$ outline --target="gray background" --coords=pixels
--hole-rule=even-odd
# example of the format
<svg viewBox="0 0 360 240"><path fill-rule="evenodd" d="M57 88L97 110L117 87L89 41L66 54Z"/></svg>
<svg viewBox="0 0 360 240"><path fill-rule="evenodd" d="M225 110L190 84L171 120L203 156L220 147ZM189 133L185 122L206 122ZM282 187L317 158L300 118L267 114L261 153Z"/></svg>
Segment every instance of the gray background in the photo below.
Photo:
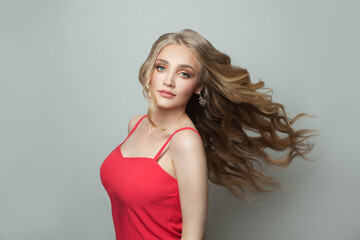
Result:
<svg viewBox="0 0 360 240"><path fill-rule="evenodd" d="M269 171L293 191L287 193L273 193L261 196L262 206L252 206L238 200L221 187L211 187L210 204L206 239L279 240L318 240L359 240L360 198L359 124L359 41L359 1L260 1L254 0L240 1L99 1L62 0L56 1L35 0L1 1L0 3L0 145L0 240L44 239L115 239L108 197L100 182L99 169L104 159L126 137L128 120L135 114L146 113L148 102L143 98L137 78L138 69L146 57L153 42L163 33L178 31L184 28L192 28L212 42L215 47L231 56L234 64L249 69L253 83L261 79L274 90L273 99L284 104L290 116L303 112L319 115L315 118L305 118L294 125L298 128L313 128L320 131L321 136L316 138L316 146L311 156L321 158L316 163L297 159L285 171Z"/></svg>

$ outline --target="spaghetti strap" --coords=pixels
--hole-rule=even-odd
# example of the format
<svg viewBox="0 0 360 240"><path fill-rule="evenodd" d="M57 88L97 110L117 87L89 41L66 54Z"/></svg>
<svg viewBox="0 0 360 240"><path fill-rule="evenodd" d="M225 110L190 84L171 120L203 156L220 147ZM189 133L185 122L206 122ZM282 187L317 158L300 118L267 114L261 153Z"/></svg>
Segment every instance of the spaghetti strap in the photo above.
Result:
<svg viewBox="0 0 360 240"><path fill-rule="evenodd" d="M146 115L145 115L139 120L138 121L131 131L126 138L120 145L121 146L130 136L135 130L143 119L148 116Z"/></svg>
<svg viewBox="0 0 360 240"><path fill-rule="evenodd" d="M192 130L197 133L200 137L202 139L200 134L193 128L189 127L186 127L179 129L174 132L168 139L159 151L155 157L154 159L156 162L162 152L165 148L168 143L175 134L180 131L183 130L189 129Z"/></svg>

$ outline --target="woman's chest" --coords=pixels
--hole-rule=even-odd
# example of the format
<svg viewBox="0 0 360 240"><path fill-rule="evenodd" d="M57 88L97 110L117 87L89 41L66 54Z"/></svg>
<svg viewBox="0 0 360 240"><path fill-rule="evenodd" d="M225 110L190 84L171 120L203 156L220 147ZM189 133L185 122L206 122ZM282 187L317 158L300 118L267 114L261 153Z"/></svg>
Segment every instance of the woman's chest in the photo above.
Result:
<svg viewBox="0 0 360 240"><path fill-rule="evenodd" d="M111 199L112 197L122 202L130 204L143 204L159 202L165 203L170 200L178 197L178 189L177 180L167 173L154 159L148 158L123 158L119 150L117 151L113 151L105 160L102 165L100 170L102 182ZM174 204L169 202L168 204Z"/></svg>

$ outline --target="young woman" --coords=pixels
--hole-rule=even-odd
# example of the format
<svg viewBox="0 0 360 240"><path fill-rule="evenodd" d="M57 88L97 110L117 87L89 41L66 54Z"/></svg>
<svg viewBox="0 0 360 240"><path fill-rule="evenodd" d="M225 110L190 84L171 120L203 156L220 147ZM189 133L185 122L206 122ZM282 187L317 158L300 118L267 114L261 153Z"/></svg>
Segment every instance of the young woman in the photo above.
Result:
<svg viewBox="0 0 360 240"><path fill-rule="evenodd" d="M279 188L280 184L255 167L255 163L259 164L264 163L270 166L286 167L297 155L307 160L306 154L314 147L306 140L311 136L312 130L295 130L292 126L297 119L307 114L299 114L293 120L287 117L283 105L273 102L270 95L261 92L264 82L252 83L246 69L231 65L230 57L218 51L204 38L193 30L186 29L176 33L164 34L155 42L148 57L140 69L139 80L143 87L143 94L150 102L147 115L137 115L130 120L128 137L110 153L102 165L100 172L102 182L110 197L114 224L117 239L204 239L208 205L208 179L213 183L227 187L231 193L243 200L250 202L250 198L245 194L245 190L255 193L271 191L266 187ZM264 150L268 148L278 151L288 150L287 155L280 159L274 159Z"/></svg>

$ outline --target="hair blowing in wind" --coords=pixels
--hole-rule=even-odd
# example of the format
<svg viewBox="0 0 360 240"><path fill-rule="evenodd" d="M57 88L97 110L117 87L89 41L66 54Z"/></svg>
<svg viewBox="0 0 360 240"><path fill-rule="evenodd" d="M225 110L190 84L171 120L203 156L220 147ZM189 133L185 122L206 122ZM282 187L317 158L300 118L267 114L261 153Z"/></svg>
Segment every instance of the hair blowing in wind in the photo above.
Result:
<svg viewBox="0 0 360 240"><path fill-rule="evenodd" d="M157 126L151 121L151 117L156 110L156 101L149 85L156 58L161 50L169 44L181 44L192 50L200 64L200 82L204 87L201 94L208 103L204 106L199 106L198 95L194 94L187 104L186 111L202 137L206 153L209 180L213 183L227 188L234 196L251 203L253 198L249 197L246 192L261 193L274 191L281 188L281 184L263 171L262 165L265 164L275 169L281 169L287 167L296 156L311 161L307 156L314 146L308 139L316 135L316 131L308 129L294 129L293 124L301 117L310 115L302 112L293 118L288 117L283 104L272 101L271 91L263 91L268 89L264 87L264 82L252 83L247 69L232 65L230 57L214 48L212 44L195 31L188 29L176 33L168 33L163 35L154 43L148 57L141 67L139 73L139 80L143 87L144 96L151 102L148 111L149 120L153 126ZM269 155L268 149L286 153L277 159Z"/></svg>

